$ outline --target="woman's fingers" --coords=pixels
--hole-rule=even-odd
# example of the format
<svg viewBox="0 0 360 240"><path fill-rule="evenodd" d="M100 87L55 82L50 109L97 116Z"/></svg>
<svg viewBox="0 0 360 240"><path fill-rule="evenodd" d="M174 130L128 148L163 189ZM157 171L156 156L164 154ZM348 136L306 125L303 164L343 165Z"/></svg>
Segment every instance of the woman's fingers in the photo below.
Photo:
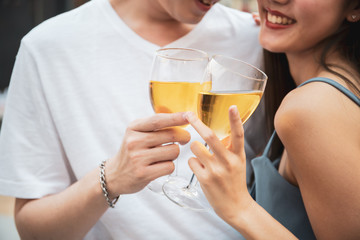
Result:
<svg viewBox="0 0 360 240"><path fill-rule="evenodd" d="M242 123L237 107L234 105L229 108L229 118L231 129L231 149L235 154L239 154L243 152L244 150L244 131Z"/></svg>
<svg viewBox="0 0 360 240"><path fill-rule="evenodd" d="M203 164L202 165L201 161L197 158L191 157L188 162L189 166L192 171L196 176L199 179L197 180L202 179L202 177L206 171Z"/></svg>
<svg viewBox="0 0 360 240"><path fill-rule="evenodd" d="M213 152L215 154L221 157L225 157L225 147L217 137L215 133L203 123L200 119L196 117L194 113L190 112L188 112L184 114L185 117L191 125L199 134L206 142L210 148Z"/></svg>
<svg viewBox="0 0 360 240"><path fill-rule="evenodd" d="M225 144L217 138L213 131L204 124L202 123L200 119L195 116L194 113L188 112L184 114L186 118L192 126L200 135L207 143L213 152L220 157L226 158L226 153L224 145L226 146L228 144ZM229 118L231 129L231 150L236 154L243 153L244 149L244 131L242 123L237 107L234 105L229 108Z"/></svg>
<svg viewBox="0 0 360 240"><path fill-rule="evenodd" d="M228 136L222 139L221 140L221 141L223 145L228 147L229 146L231 145L231 138L232 137Z"/></svg>
<svg viewBox="0 0 360 240"><path fill-rule="evenodd" d="M201 163L203 166L207 166L208 162L207 160L211 158L212 156L212 155L205 146L201 143L197 141L193 141L190 146L191 150Z"/></svg>

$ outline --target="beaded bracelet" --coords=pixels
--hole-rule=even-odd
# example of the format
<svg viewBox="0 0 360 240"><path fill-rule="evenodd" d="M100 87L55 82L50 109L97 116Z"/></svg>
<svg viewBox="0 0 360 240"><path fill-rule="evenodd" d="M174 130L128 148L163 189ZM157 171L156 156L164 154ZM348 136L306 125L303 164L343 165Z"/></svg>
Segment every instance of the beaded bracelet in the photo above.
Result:
<svg viewBox="0 0 360 240"><path fill-rule="evenodd" d="M118 196L112 201L110 200L106 185L105 174L105 164L106 160L105 160L101 162L100 167L100 185L103 193L108 205L112 208L114 208L116 203L118 200L120 196Z"/></svg>

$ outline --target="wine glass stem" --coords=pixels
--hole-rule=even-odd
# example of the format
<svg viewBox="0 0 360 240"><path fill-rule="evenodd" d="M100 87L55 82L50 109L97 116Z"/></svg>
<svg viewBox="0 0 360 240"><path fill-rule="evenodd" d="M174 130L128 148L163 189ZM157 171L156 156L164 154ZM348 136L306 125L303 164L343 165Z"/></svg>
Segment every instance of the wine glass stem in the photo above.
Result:
<svg viewBox="0 0 360 240"><path fill-rule="evenodd" d="M186 187L186 189L189 189L190 188L192 183L194 179L195 174L193 173L192 175L189 183Z"/></svg>
<svg viewBox="0 0 360 240"><path fill-rule="evenodd" d="M179 166L178 159L175 159L174 163L175 165L175 173L173 174L169 174L171 175L175 175L176 178L178 175L178 170ZM173 142L173 144L178 144L175 142Z"/></svg>

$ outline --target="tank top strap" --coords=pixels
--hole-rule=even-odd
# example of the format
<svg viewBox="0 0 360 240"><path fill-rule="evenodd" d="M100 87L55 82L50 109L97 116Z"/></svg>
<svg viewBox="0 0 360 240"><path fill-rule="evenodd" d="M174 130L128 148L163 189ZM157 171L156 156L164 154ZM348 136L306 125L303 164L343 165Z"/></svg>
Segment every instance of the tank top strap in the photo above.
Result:
<svg viewBox="0 0 360 240"><path fill-rule="evenodd" d="M323 82L333 86L334 87L343 93L353 101L353 102L359 106L360 106L360 98L359 98L353 93L349 90L337 82L331 79L322 77L317 77L308 80L299 85L298 87L300 87L306 84L313 82ZM274 130L266 146L262 155L268 157L272 144L276 135L276 131Z"/></svg>
<svg viewBox="0 0 360 240"><path fill-rule="evenodd" d="M323 82L333 86L343 93L354 102L359 106L360 106L360 98L359 98L353 93L349 90L337 82L333 80L326 78L320 77L316 77L318 78L313 78L306 81L298 86L299 87L300 87L311 82Z"/></svg>
<svg viewBox="0 0 360 240"><path fill-rule="evenodd" d="M264 150L262 156L269 157L269 153L274 139L276 135L276 131L274 130Z"/></svg>

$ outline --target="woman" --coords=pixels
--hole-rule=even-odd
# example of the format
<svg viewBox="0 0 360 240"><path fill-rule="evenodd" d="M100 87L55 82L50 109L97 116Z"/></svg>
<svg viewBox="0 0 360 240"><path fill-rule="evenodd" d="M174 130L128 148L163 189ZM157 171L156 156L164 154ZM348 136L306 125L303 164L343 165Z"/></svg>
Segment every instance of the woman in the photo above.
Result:
<svg viewBox="0 0 360 240"><path fill-rule="evenodd" d="M155 178L168 175L175 169L172 160L177 158L180 150L178 144L166 144L172 142L185 143L190 140L190 135L186 130L172 127L186 124L181 113L153 115L149 96L148 79L154 53L161 47L175 47L198 48L210 53L215 52L240 58L253 59L255 65L261 58L261 50L256 40L258 29L253 23L252 16L218 4L216 0L206 1L192 0L92 0L76 9L53 18L39 25L23 38L16 61L7 97L0 138L0 195L9 195L16 198L14 215L17 228L21 239L132 239L195 239L213 239L220 240L237 239L240 234L214 215L204 217L204 213L184 212L165 198L161 198L144 187ZM225 47L241 41L236 51ZM181 153L190 154L187 149Z"/></svg>
<svg viewBox="0 0 360 240"><path fill-rule="evenodd" d="M360 239L360 108L360 42L358 37L360 22L360 1L316 0L258 0L259 11L261 20L260 42L265 49L270 51L267 71L269 78L267 97L277 96L278 99L265 99L270 106L277 106L282 99L274 118L275 131L262 156L252 160L255 176L252 190L248 193L245 181L245 159L242 122L235 106L230 108L229 117L232 129L231 142L227 147L193 114L187 113L186 118L210 146L213 155L200 142L193 142L191 148L196 157L189 160L189 164L199 180L206 196L218 215L235 228L247 239L291 239L295 238L310 239ZM278 147L274 142L277 135L283 145ZM275 111L269 109L268 116L274 116ZM294 84L298 88L290 90Z"/></svg>

